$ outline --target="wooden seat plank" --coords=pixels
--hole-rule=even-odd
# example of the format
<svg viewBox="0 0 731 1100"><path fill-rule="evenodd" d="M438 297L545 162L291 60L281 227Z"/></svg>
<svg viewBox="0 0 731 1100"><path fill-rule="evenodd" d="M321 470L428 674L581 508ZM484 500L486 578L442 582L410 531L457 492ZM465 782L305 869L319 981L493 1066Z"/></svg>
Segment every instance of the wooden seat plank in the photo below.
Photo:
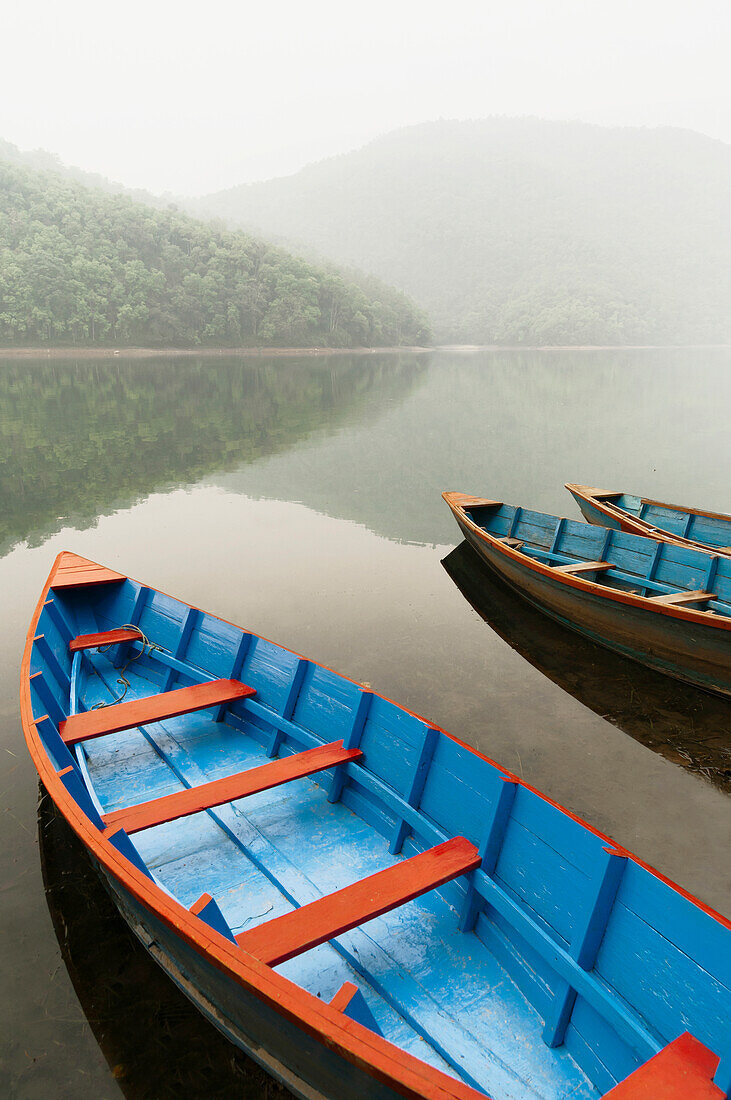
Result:
<svg viewBox="0 0 731 1100"><path fill-rule="evenodd" d="M665 605L681 605L686 603L701 602L708 601L716 598L714 594L701 590L674 593L662 594L649 597L653 602Z"/></svg>
<svg viewBox="0 0 731 1100"><path fill-rule="evenodd" d="M676 1100L723 1100L724 1093L712 1080L720 1059L689 1033L685 1032L605 1094L604 1100Z"/></svg>
<svg viewBox="0 0 731 1100"><path fill-rule="evenodd" d="M552 567L554 571L566 574L576 574L584 572L604 571L613 568L612 564L605 561L586 561L584 562L576 562Z"/></svg>
<svg viewBox="0 0 731 1100"><path fill-rule="evenodd" d="M112 827L122 826L129 834L206 810L357 759L363 754L359 749L344 749L342 740L314 748L226 777L126 808L114 811L104 816L105 825Z"/></svg>
<svg viewBox="0 0 731 1100"><path fill-rule="evenodd" d="M72 745L85 740L159 721L256 694L255 689L238 681L229 679L219 679L189 686L171 691L70 716L67 720L60 723L59 732L64 743Z"/></svg>
<svg viewBox="0 0 731 1100"><path fill-rule="evenodd" d="M137 628L117 628L109 631L75 636L69 643L69 650L73 653L84 650L106 646L135 640L141 637L141 631Z"/></svg>
<svg viewBox="0 0 731 1100"><path fill-rule="evenodd" d="M476 847L463 837L456 837L288 913L239 934L236 938L239 946L269 966L276 966L478 867L481 861Z"/></svg>

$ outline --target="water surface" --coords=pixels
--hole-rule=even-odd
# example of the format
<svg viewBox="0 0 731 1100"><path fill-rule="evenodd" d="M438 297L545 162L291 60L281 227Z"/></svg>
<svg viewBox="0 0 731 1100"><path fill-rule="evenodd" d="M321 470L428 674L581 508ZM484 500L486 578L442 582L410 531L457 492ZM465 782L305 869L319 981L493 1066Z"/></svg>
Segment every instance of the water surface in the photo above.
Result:
<svg viewBox="0 0 731 1100"><path fill-rule="evenodd" d="M563 482L577 481L730 512L728 409L731 405L731 353L725 351L472 353L262 360L32 361L0 363L0 583L4 612L0 648L0 743L3 843L0 849L0 967L2 971L0 1091L13 1097L142 1096L138 1033L123 1010L100 1018L100 993L119 976L119 952L128 950L146 1015L150 1073L175 1055L169 1041L175 1009L154 1009L162 997L142 958L108 934L109 915L87 889L74 899L64 888L84 871L78 850L54 840L55 859L45 862L52 909L46 904L38 850L37 783L19 731L17 683L25 629L54 555L63 548L84 554L294 648L427 716L538 786L717 908L731 909L725 854L728 848L729 705L565 637L548 636L541 616L484 588L464 547L451 556L460 536L439 493L454 488L579 518ZM201 1065L186 1064L186 1091L195 1095L261 1095L261 1081L239 1059L212 1084L209 1067L222 1064L209 1031L194 1018L185 1024L186 1045L198 1045ZM97 954L78 949L84 938L99 940Z"/></svg>

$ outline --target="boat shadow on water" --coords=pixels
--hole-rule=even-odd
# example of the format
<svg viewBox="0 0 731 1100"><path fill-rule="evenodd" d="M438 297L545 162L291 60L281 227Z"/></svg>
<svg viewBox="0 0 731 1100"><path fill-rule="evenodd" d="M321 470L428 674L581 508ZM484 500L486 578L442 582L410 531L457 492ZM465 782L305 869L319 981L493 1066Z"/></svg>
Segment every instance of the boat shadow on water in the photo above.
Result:
<svg viewBox="0 0 731 1100"><path fill-rule="evenodd" d="M535 609L488 569L465 540L443 560L441 564L467 601L486 623L521 656L577 700L639 742L673 762L705 777L719 788L731 793L731 750L728 733L731 706L723 699L665 676L583 638Z"/></svg>
<svg viewBox="0 0 731 1100"><path fill-rule="evenodd" d="M131 1100L166 1100L182 1096L245 1100L290 1100L291 1094L219 1033L164 974L129 929L104 888L83 847L40 784L38 830L41 864L48 906L63 959L85 1015L122 1094Z"/></svg>

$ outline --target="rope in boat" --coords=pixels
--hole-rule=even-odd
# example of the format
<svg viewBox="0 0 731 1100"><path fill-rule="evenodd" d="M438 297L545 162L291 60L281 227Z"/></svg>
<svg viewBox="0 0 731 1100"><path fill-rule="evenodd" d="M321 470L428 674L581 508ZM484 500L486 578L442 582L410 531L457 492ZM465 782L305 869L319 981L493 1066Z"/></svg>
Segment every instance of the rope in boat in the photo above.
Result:
<svg viewBox="0 0 731 1100"><path fill-rule="evenodd" d="M102 709L122 701L131 685L129 681L124 674L132 663L144 656L150 657L154 651L167 652L164 647L150 641L142 630L135 624L122 624L122 628L136 631L142 644L141 650L132 654L122 667L116 682L122 689L119 696L107 702L101 702L92 706L90 710ZM111 643L108 645L96 647L97 653L107 653L115 643Z"/></svg>

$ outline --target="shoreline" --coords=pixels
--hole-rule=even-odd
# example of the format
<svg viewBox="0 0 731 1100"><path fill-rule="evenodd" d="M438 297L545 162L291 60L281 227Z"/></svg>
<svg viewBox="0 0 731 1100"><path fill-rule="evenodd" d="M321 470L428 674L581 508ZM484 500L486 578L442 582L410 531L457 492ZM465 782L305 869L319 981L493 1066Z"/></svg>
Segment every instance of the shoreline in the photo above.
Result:
<svg viewBox="0 0 731 1100"><path fill-rule="evenodd" d="M429 346L396 346L343 348L321 347L211 347L200 348L92 347L0 347L0 359L111 359L118 358L131 359L189 357L220 358L224 357L257 358L315 357L345 355L367 356L381 354L449 352L463 354L478 352L561 352L669 350L718 350L730 348L731 344L663 345L469 345L446 344Z"/></svg>
<svg viewBox="0 0 731 1100"><path fill-rule="evenodd" d="M0 347L0 360L21 358L58 360L66 358L95 359L131 359L187 357L199 357L218 358L226 357L279 358L310 356L314 357L344 355L366 356L375 354L424 353L436 350L430 347L413 346L345 348L317 347L273 347L190 348L94 347L26 347L18 348Z"/></svg>

